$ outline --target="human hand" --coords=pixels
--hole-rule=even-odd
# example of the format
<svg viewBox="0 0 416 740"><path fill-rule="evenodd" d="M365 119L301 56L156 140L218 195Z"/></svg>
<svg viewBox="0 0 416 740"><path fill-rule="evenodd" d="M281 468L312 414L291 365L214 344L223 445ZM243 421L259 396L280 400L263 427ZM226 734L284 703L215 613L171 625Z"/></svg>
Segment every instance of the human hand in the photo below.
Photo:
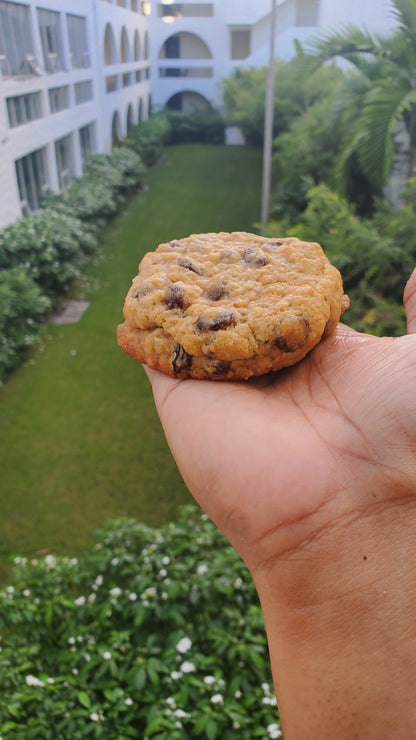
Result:
<svg viewBox="0 0 416 740"><path fill-rule="evenodd" d="M339 324L335 335L324 339L299 365L249 382L224 383L194 380L178 381L147 369L166 437L189 490L242 556L253 574L264 611L274 671L279 663L286 666L281 685L276 678L280 711L288 715L288 737L313 738L293 718L290 694L304 692L307 702L316 694L316 680L311 688L311 676L320 664L325 671L332 650L343 656L348 648L345 631L355 631L355 659L373 636L375 618L384 644L396 649L398 672L401 664L396 644L391 643L391 618L394 611L403 636L409 626L406 615L416 604L404 598L402 590L411 585L416 559L413 546L416 525L416 270L407 284L404 298L408 324L408 335L394 339L360 334ZM374 736L367 729L356 737L383 738L371 712L368 696L365 703ZM357 672L341 658L334 682L340 682L346 670L350 672L349 692ZM293 654L293 641L302 643L312 662ZM368 671L381 671L382 661L374 666L369 655ZM337 733L319 736L345 738L344 726ZM305 671L301 690L296 672ZM374 612L375 602L383 612ZM305 646L305 633L311 638Z"/></svg>

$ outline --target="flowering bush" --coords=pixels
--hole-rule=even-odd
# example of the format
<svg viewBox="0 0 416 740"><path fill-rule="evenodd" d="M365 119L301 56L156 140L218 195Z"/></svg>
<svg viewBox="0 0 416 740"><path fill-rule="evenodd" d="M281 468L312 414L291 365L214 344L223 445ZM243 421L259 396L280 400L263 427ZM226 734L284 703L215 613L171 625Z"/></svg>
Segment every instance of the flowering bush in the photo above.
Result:
<svg viewBox="0 0 416 740"><path fill-rule="evenodd" d="M90 160L83 176L73 182L70 188L61 194L57 195L49 195L45 200L45 205L53 207L57 211L80 219L86 228L97 233L113 215L117 212L124 201L131 193L142 185L145 168L138 154L128 148L119 148L109 153L97 155Z"/></svg>
<svg viewBox="0 0 416 740"><path fill-rule="evenodd" d="M130 128L128 136L124 143L139 155L146 166L150 167L157 163L162 154L164 145L170 133L170 125L166 116L163 112L148 117L150 118Z"/></svg>
<svg viewBox="0 0 416 740"><path fill-rule="evenodd" d="M118 520L108 524L94 550L78 560L49 555L37 561L15 558L15 583L0 592L0 681L2 696L0 707L0 736L10 739L126 738L180 739L197 738L279 738L281 733L271 681L264 625L254 586L246 567L210 521L185 508L179 522L156 530L130 520Z"/></svg>
<svg viewBox="0 0 416 740"><path fill-rule="evenodd" d="M19 267L27 271L45 294L51 296L59 295L73 280L80 276L82 267L86 264L87 256L95 246L95 239L85 231L80 221L70 216L48 209L44 209L28 217L20 220L0 232L0 269Z"/></svg>
<svg viewBox="0 0 416 740"><path fill-rule="evenodd" d="M42 294L40 289L23 268L16 267L11 269L0 271L0 384L10 369L17 365L24 350L35 342L38 334L39 323L49 311L51 306L50 300Z"/></svg>

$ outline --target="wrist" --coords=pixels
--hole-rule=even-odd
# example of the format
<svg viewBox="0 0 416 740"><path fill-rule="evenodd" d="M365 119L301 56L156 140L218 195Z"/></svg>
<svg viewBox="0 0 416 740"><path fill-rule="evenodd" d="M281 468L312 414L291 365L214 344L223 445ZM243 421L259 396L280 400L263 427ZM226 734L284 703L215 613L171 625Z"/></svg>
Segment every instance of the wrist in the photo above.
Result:
<svg viewBox="0 0 416 740"><path fill-rule="evenodd" d="M286 740L336 738L341 740L364 736L367 740L415 736L416 712L414 705L416 666L416 598L415 590L416 558L415 546L416 507L410 502L405 504L385 506L354 518L343 515L331 526L313 526L300 547L286 550L275 561L253 573L263 608L278 702ZM401 557L396 556L400 547Z"/></svg>

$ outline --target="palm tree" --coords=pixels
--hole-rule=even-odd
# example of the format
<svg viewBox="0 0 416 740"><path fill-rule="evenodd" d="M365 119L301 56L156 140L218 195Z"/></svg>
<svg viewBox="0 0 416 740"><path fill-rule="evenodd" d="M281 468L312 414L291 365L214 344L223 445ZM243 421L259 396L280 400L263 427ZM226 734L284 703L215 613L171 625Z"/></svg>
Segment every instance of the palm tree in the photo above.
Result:
<svg viewBox="0 0 416 740"><path fill-rule="evenodd" d="M317 40L313 46L319 65L338 56L350 62L360 76L358 87L361 104L358 119L354 122L351 140L344 153L345 163L352 155L356 157L364 174L377 189L384 186L390 173L395 150L394 140L400 124L405 126L409 143L407 155L407 177L413 175L416 158L416 0L392 0L394 16L398 22L398 27L394 33L388 36L373 34L367 30L348 25ZM348 95L343 104L348 105Z"/></svg>

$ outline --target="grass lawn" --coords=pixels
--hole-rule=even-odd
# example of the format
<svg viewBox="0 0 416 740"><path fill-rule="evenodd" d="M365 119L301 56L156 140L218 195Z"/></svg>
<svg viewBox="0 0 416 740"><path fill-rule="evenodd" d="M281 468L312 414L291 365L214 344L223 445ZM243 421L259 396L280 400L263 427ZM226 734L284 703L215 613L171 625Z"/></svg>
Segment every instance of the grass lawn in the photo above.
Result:
<svg viewBox="0 0 416 740"><path fill-rule="evenodd" d="M91 299L91 305L78 324L48 327L46 341L0 390L0 491L0 582L8 578L10 555L32 556L40 550L75 555L91 544L93 531L108 519L120 516L134 517L154 526L175 518L178 506L191 500L164 440L143 369L116 346L115 327L120 322L123 300L142 255L164 241L203 231L252 230L260 209L261 155L249 148L193 145L166 149L165 161L148 172L149 189L135 197L105 232L96 258L86 274L84 287L79 286L77 296Z"/></svg>

